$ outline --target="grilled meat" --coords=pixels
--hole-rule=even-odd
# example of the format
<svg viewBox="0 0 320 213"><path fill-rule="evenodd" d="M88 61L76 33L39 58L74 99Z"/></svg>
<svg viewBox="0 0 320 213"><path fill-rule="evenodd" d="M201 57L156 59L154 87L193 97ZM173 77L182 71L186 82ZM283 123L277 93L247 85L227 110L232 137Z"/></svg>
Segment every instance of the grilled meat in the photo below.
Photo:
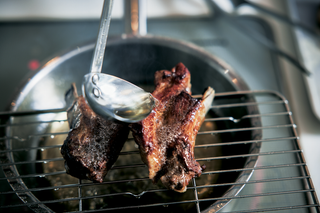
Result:
<svg viewBox="0 0 320 213"><path fill-rule="evenodd" d="M77 95L77 91L75 85L73 84L70 90L66 94L66 101L70 106L67 111L68 122L71 129L61 148L61 153L65 160L65 168L68 174L83 179L88 179L97 182L103 182L104 177L117 159L120 152L129 134L129 129L127 124L104 119L93 112L93 111L88 105L83 97Z"/></svg>
<svg viewBox="0 0 320 213"><path fill-rule="evenodd" d="M167 188L180 192L184 192L190 180L194 177L200 176L202 172L202 168L199 163L195 160L194 154L195 138L207 112L211 105L214 95L214 90L209 87L205 92L201 99L196 99L191 97L190 71L181 63L180 63L170 71L166 70L157 71L155 74L155 84L156 88L152 94L158 101L157 105L148 117L137 123L130 125L134 139L139 146L142 159L149 169L149 177L155 183L160 179Z"/></svg>

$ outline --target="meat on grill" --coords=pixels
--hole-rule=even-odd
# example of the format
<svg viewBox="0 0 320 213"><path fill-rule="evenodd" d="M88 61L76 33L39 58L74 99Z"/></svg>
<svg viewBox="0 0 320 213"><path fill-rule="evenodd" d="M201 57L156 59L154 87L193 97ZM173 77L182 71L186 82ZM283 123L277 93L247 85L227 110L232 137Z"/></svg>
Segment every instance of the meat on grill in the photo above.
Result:
<svg viewBox="0 0 320 213"><path fill-rule="evenodd" d="M78 96L75 85L73 84L70 90L66 94L66 101L70 106L67 111L67 115L70 131L61 148L61 153L65 160L65 164L66 172L71 175L83 179L88 179L97 182L103 182L104 177L117 159L120 152L129 134L129 129L127 124L104 119L93 112L86 102L83 96Z"/></svg>
<svg viewBox="0 0 320 213"><path fill-rule="evenodd" d="M192 178L200 176L202 172L202 168L198 162L196 162L194 155L194 149L196 136L205 116L211 105L214 95L214 90L209 87L204 93L201 99L196 99L191 96L190 71L180 62L171 71L165 70L155 72L155 89L152 94L158 101L156 106L148 117L137 123L130 125L134 139L139 146L142 159L149 169L149 177L155 183L160 179L167 188L180 192L186 191L187 185Z"/></svg>

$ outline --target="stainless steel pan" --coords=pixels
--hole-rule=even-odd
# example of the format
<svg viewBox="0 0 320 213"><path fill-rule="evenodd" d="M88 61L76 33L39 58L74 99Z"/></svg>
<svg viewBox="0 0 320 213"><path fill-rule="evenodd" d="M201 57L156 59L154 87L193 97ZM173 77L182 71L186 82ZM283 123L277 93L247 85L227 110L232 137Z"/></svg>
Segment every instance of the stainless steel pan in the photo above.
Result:
<svg viewBox="0 0 320 213"><path fill-rule="evenodd" d="M30 209L43 211L78 210L78 200L69 202L65 205L41 203L45 196L52 200L68 197L67 192L76 197L79 188L55 191L51 193L27 191L32 188L56 186L70 184L77 184L78 180L65 174L59 148L67 134L68 128L66 122L52 122L66 119L65 112L57 113L50 110L65 108L64 94L73 82L77 84L80 93L82 78L89 70L94 44L90 43L77 48L55 57L38 70L21 89L19 94L13 102L12 111L24 111L49 110L49 112L26 116L16 116L9 119L10 123L26 123L30 125L8 127L6 133L7 139L5 143L7 149L21 150L7 155L8 162L28 161L28 164L14 164L4 168L6 176L10 177L9 182L14 190L23 190L17 193L23 202L30 204ZM202 49L192 44L164 37L149 35L142 35L138 33L144 31L140 30L114 38L110 38L107 45L102 71L122 78L142 87L148 91L153 91L154 71L162 69L170 69L179 62L183 62L191 72L192 94L200 94L208 86L213 87L217 93L231 91L249 90L246 84L236 73L233 69L220 59L206 52ZM232 159L214 160L206 163L208 171L225 170L237 168L247 168L239 172L203 175L195 181L199 184L206 185L220 183L244 183L250 178L258 158L254 156ZM98 186L89 184L85 193L93 193L94 189L97 193L124 192L131 192L127 202L139 202L143 204L151 202L168 202L173 199L179 202L189 199L190 193L181 194L166 191L160 195L146 195L149 189L156 187L147 180L134 184L126 184L119 186L115 184ZM226 133L217 135L198 135L196 144L219 143L237 141L253 140L261 138L261 130L250 130L250 127L261 126L261 121L256 118L252 119L244 119L239 122L213 122L209 125L203 125L202 130L213 129L229 129L241 127L249 127L248 131ZM246 184L236 184L232 186L212 187L199 193L199 198L204 198L222 196L227 198L215 202L204 202L200 204L203 212L216 212L223 208L231 199L227 199L239 193ZM211 149L196 151L196 158L202 158L206 156L229 156L258 153L260 149L260 143L218 147ZM217 108L210 110L207 117L228 117L240 118L248 114L258 114L258 110L255 104L243 107L223 108ZM142 178L148 176L144 166L131 169L113 170L106 176L106 181L111 181L119 179ZM214 104L227 104L235 100L240 103L254 101L250 96L236 97L228 99L215 99ZM92 208L104 207L120 201L115 198L108 197L100 202L105 205L95 203L96 206L92 207L92 203L87 203L83 201L82 205ZM139 155L128 158L124 155L119 157L116 166L122 166L128 163L141 163ZM195 205L191 201L190 205L170 205L165 211L193 211ZM127 142L124 151L137 150L132 140ZM51 147L47 149L36 149L40 146ZM130 22L133 29L140 29L134 27L135 22ZM58 159L48 163L45 159ZM127 8L139 8L133 4ZM151 211L147 207L141 210Z"/></svg>

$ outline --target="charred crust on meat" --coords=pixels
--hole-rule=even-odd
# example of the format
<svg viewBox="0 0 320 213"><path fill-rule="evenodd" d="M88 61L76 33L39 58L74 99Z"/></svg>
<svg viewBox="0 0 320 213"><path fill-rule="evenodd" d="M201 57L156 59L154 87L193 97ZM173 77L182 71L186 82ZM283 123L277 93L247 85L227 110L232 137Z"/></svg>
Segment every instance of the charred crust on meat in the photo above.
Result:
<svg viewBox="0 0 320 213"><path fill-rule="evenodd" d="M148 165L149 171L149 177L155 184L159 179L169 189L181 192L185 191L190 180L201 175L203 168L195 159L194 154L195 138L203 121L209 105L211 104L214 94L211 88L205 92L206 96L201 99L192 98L191 93L190 72L182 63L178 63L171 71L165 70L160 70L155 73L155 83L156 87L152 94L159 102L150 115L140 122L130 125L134 139L139 146L141 157L144 163Z"/></svg>
<svg viewBox="0 0 320 213"><path fill-rule="evenodd" d="M65 160L65 168L67 173L75 177L82 179L88 179L97 182L102 182L107 173L117 159L122 147L128 136L129 132L128 124L105 119L94 113L88 105L83 97L75 94L76 88L73 84L71 88L66 94L66 102L73 103L67 110L67 114L69 125L71 129L61 148L61 153Z"/></svg>
<svg viewBox="0 0 320 213"><path fill-rule="evenodd" d="M179 81L185 78L189 72L189 71L182 63L178 63L173 69L174 70L172 70L176 77L176 78L174 79Z"/></svg>

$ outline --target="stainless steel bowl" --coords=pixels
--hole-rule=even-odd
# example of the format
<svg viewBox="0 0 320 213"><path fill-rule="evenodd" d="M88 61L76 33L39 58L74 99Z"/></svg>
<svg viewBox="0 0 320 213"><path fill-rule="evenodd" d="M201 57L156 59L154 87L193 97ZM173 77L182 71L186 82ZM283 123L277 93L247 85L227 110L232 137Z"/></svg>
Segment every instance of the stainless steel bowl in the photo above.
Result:
<svg viewBox="0 0 320 213"><path fill-rule="evenodd" d="M50 123L54 120L60 121L66 119L66 112L59 113L44 113L27 116L16 116L9 119L10 124L22 124L27 123L27 125L9 126L6 131L6 148L18 151L7 153L7 160L13 164L4 169L12 188L17 191L17 195L34 210L55 211L77 210L78 200L68 201L66 205L45 203L44 200L54 200L69 197L77 197L78 189L76 185L74 192L70 189L63 190L60 186L66 184L78 184L78 180L65 174L59 148L68 132L68 125L64 122ZM208 86L214 87L216 93L232 91L249 90L244 81L238 76L234 70L221 60L192 44L162 37L150 36L125 36L109 39L106 50L103 68L102 72L117 76L144 88L148 91L153 91L154 71L162 69L170 69L179 62L184 63L191 73L192 94L200 94ZM76 82L80 95L83 76L89 72L94 44L88 44L76 48L50 60L34 74L22 88L13 103L12 111L28 111L54 109L60 109L65 107L64 96L71 83ZM231 182L244 183L251 177L258 158L253 155L251 157L218 159L211 162L205 162L207 169L214 171L238 168L247 168L238 172L203 175L195 180L200 184L210 184ZM182 194L170 192L160 196L142 195L151 187L156 187L146 180L135 184L125 184L120 186L116 184L99 186L90 184L84 192L88 196L92 193L128 192L134 201L128 198L127 202L147 203L152 201L159 202L171 199L179 201L189 199L189 194L193 192ZM218 211L230 201L229 197L237 195L246 184L236 184L232 186L212 187L198 194L200 198L215 197L227 197L214 202L200 202L204 212ZM258 153L260 149L260 143L253 143L230 146L220 146L204 151L196 151L196 157L201 159L204 155L219 156L224 156L250 154ZM261 130L250 130L214 135L197 136L197 144L253 140L261 139ZM254 104L243 107L221 108L212 109L208 114L209 117L231 116L237 118L247 114L258 114L258 109ZM113 170L106 176L106 181L122 179L147 177L146 167L142 166L137 168ZM261 122L258 118L242 119L240 123L223 121L201 126L203 130L210 129L248 127L261 126ZM254 101L250 96L235 97L228 99L215 99L214 104L225 104L235 101L239 103ZM90 209L109 206L120 201L109 197L94 204L83 202ZM195 204L191 203L187 208L176 205L170 210L171 205L164 210L172 211L193 209ZM52 192L33 190L39 187L56 187L60 189ZM116 166L122 166L129 162L124 155L119 157ZM124 151L137 149L132 140L127 142ZM140 156L136 154L135 158L130 158L129 163L141 163ZM40 146L54 146L56 149L36 149ZM46 159L59 159L51 161L46 163ZM22 161L27 161L27 164L18 164Z"/></svg>

